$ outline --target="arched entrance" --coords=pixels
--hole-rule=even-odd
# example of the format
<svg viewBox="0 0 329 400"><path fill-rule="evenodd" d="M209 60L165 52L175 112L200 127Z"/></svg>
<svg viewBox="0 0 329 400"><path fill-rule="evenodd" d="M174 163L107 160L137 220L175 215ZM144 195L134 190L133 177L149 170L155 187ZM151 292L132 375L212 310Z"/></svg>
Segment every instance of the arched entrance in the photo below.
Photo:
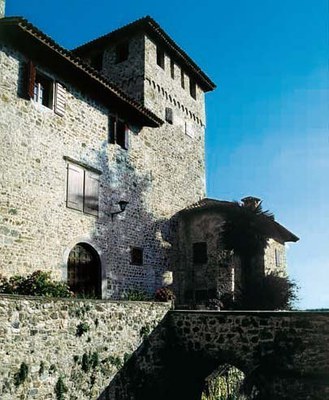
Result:
<svg viewBox="0 0 329 400"><path fill-rule="evenodd" d="M68 284L71 290L78 295L101 298L101 264L100 259L95 249L87 243L77 243L69 253L68 262Z"/></svg>

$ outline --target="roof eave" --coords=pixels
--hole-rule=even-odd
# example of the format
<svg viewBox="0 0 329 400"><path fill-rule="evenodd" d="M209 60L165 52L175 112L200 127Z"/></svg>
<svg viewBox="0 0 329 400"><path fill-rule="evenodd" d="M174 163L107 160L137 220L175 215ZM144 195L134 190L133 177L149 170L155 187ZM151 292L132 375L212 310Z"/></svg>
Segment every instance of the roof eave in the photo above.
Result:
<svg viewBox="0 0 329 400"><path fill-rule="evenodd" d="M134 34L138 32L143 31L147 33L154 38L158 39L161 43L165 45L175 57L175 58L181 61L187 70L188 68L202 89L202 90L206 92L214 90L217 86L211 80L184 51L170 37L160 26L157 22L150 17L147 16L98 38L84 44L72 50L75 53L82 56L94 49L102 49L110 39L112 43L120 41L123 39L129 39Z"/></svg>
<svg viewBox="0 0 329 400"><path fill-rule="evenodd" d="M96 88L99 92L96 97L106 106L117 109L129 118L130 122L134 122L144 126L159 127L163 122L160 118L128 96L96 71L70 52L60 46L49 37L35 27L23 18L17 17L0 19L0 37L11 44L17 49L28 57L33 56L41 65L45 65L51 68L55 67L63 73L64 71L68 80L73 81L77 84L88 90L88 95L96 94ZM26 41L33 44L33 46L26 46ZM43 57L46 53L50 57Z"/></svg>

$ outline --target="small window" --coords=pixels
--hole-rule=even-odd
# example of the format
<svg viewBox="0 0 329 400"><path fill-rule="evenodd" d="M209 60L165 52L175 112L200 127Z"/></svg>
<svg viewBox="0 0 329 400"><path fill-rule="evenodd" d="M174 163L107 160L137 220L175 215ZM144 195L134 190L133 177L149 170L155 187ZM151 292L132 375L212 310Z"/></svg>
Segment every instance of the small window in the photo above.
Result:
<svg viewBox="0 0 329 400"><path fill-rule="evenodd" d="M207 256L207 243L205 242L200 242L196 243L193 243L193 264L206 264L208 259Z"/></svg>
<svg viewBox="0 0 329 400"><path fill-rule="evenodd" d="M165 69L165 59L164 52L158 45L157 47L157 65L158 65L163 69Z"/></svg>
<svg viewBox="0 0 329 400"><path fill-rule="evenodd" d="M128 148L128 129L127 125L116 117L114 116L110 116L109 119L109 143L113 144L117 144L121 146L122 148L127 150Z"/></svg>
<svg viewBox="0 0 329 400"><path fill-rule="evenodd" d="M125 42L118 44L116 47L116 63L120 63L127 60L129 55L129 42Z"/></svg>
<svg viewBox="0 0 329 400"><path fill-rule="evenodd" d="M91 57L90 61L90 65L95 69L99 71L103 70L102 69L103 61L103 53L98 53Z"/></svg>
<svg viewBox="0 0 329 400"><path fill-rule="evenodd" d="M185 86L185 79L184 72L181 68L181 86L184 90Z"/></svg>
<svg viewBox="0 0 329 400"><path fill-rule="evenodd" d="M175 77L175 64L172 58L170 63L171 71L171 78L174 79Z"/></svg>
<svg viewBox="0 0 329 400"><path fill-rule="evenodd" d="M94 172L79 165L69 163L67 169L67 200L66 198L67 207L89 214L97 216L98 214L99 185L99 173Z"/></svg>
<svg viewBox="0 0 329 400"><path fill-rule="evenodd" d="M192 98L196 99L196 84L194 80L190 78L189 84L190 94Z"/></svg>
<svg viewBox="0 0 329 400"><path fill-rule="evenodd" d="M36 73L34 84L33 99L35 102L52 109L53 105L53 81L50 79L38 73Z"/></svg>
<svg viewBox="0 0 329 400"><path fill-rule="evenodd" d="M135 247L131 248L131 264L136 265L143 265L143 250L142 248L138 248Z"/></svg>
<svg viewBox="0 0 329 400"><path fill-rule="evenodd" d="M281 267L282 265L282 256L281 252L277 249L275 249L275 263L276 267Z"/></svg>
<svg viewBox="0 0 329 400"><path fill-rule="evenodd" d="M65 111L65 95L66 93L64 87L60 83L55 81L51 78L39 72L36 68L34 64L30 61L27 66L28 66L28 71L26 85L26 91L23 95L32 100L36 103L40 104L48 108L53 109L56 114L63 116Z"/></svg>
<svg viewBox="0 0 329 400"><path fill-rule="evenodd" d="M165 119L168 123L173 124L173 109L169 107L166 107L165 112Z"/></svg>

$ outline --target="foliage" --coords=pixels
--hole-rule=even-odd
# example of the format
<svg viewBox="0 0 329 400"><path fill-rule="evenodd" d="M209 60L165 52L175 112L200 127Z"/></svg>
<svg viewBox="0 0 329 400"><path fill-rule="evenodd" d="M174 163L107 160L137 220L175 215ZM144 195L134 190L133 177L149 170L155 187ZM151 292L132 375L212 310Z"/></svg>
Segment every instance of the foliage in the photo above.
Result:
<svg viewBox="0 0 329 400"><path fill-rule="evenodd" d="M269 220L274 220L273 215L267 211L262 210L261 204L256 206L242 205L236 203L228 213L223 228L222 239L225 249L231 251L240 258L242 274L242 287L238 290L234 302L228 298L225 299L221 298L224 308L247 309L275 310L280 309L291 309L294 301L297 299L297 287L295 283L291 281L286 277L281 277L273 273L265 276L263 270L260 270L259 257L264 257L264 252L270 236L269 227Z"/></svg>
<svg viewBox="0 0 329 400"><path fill-rule="evenodd" d="M224 225L223 237L222 238L224 245L227 250L233 250L235 254L241 257L241 258L252 257L263 252L267 245L268 234L267 229L268 223L268 219L274 220L273 215L268 211L263 211L261 204L254 207L235 203L235 206L228 213Z"/></svg>
<svg viewBox="0 0 329 400"><path fill-rule="evenodd" d="M247 398L241 393L241 389L244 378L243 372L236 368L232 366L224 366L221 372L210 375L206 380L205 389L202 394L201 400L241 400Z"/></svg>
<svg viewBox="0 0 329 400"><path fill-rule="evenodd" d="M54 297L70 297L73 295L66 284L62 282L52 281L50 272L46 272L38 270L29 275L25 277L16 275L9 278L0 275L0 293L13 294L37 296Z"/></svg>
<svg viewBox="0 0 329 400"><path fill-rule="evenodd" d="M76 336L81 337L84 333L88 332L90 328L87 322L82 322L78 324L76 328Z"/></svg>
<svg viewBox="0 0 329 400"><path fill-rule="evenodd" d="M17 387L24 382L27 378L29 369L27 364L24 362L22 362L19 370L14 376L14 383L16 387Z"/></svg>
<svg viewBox="0 0 329 400"><path fill-rule="evenodd" d="M151 330L151 329L150 325L147 325L143 326L140 330L140 337L144 339L150 334Z"/></svg>
<svg viewBox="0 0 329 400"><path fill-rule="evenodd" d="M147 293L144 291L136 289L132 289L128 291L127 291L123 298L123 300L134 301L148 301L152 300L151 296Z"/></svg>
<svg viewBox="0 0 329 400"><path fill-rule="evenodd" d="M40 362L39 375L42 375L44 373L45 369L45 363L42 361Z"/></svg>
<svg viewBox="0 0 329 400"><path fill-rule="evenodd" d="M161 288L156 291L155 298L158 301L163 302L174 301L176 297L171 289L167 287L162 287L164 288Z"/></svg>
<svg viewBox="0 0 329 400"><path fill-rule="evenodd" d="M96 352L92 353L84 353L82 357L81 366L81 367L84 372L88 372L92 369L95 369L99 364L100 363L99 358L99 354Z"/></svg>
<svg viewBox="0 0 329 400"><path fill-rule="evenodd" d="M121 357L115 356L109 356L106 360L102 360L104 361L102 362L107 361L118 369L121 368L122 364L122 362L120 358Z"/></svg>
<svg viewBox="0 0 329 400"><path fill-rule="evenodd" d="M59 377L55 386L55 390L56 398L58 400L64 400L64 395L68 390L66 386L65 385L64 381L62 377Z"/></svg>
<svg viewBox="0 0 329 400"><path fill-rule="evenodd" d="M294 303L298 298L297 292L298 288L295 282L291 281L287 276L279 276L273 273L272 273L254 283L253 287L247 287L238 292L234 308L239 309L277 310L291 310Z"/></svg>

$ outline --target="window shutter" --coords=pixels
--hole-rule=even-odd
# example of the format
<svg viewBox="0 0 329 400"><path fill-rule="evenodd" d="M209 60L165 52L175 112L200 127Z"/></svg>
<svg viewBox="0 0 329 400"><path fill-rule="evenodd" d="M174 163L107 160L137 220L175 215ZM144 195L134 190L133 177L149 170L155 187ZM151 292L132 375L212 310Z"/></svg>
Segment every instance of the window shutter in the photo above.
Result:
<svg viewBox="0 0 329 400"><path fill-rule="evenodd" d="M27 89L27 96L29 99L33 99L34 97L34 88L36 76L36 69L32 61L29 61L28 64L28 70Z"/></svg>
<svg viewBox="0 0 329 400"><path fill-rule="evenodd" d="M65 111L65 90L63 86L60 83L56 82L55 85L54 105L54 112L59 115L62 116L64 115Z"/></svg>
<svg viewBox="0 0 329 400"><path fill-rule="evenodd" d="M124 134L124 146L123 148L127 150L128 150L129 144L129 137L128 132L129 134L129 130L127 126L128 125L125 125Z"/></svg>
<svg viewBox="0 0 329 400"><path fill-rule="evenodd" d="M116 121L114 117L113 116L109 116L109 131L108 142L112 144L115 144L116 142Z"/></svg>
<svg viewBox="0 0 329 400"><path fill-rule="evenodd" d="M67 190L67 207L75 209L83 212L84 178L84 170L77 166L69 164L68 167Z"/></svg>
<svg viewBox="0 0 329 400"><path fill-rule="evenodd" d="M85 193L84 208L84 212L90 214L98 216L98 210L99 188L99 175L90 171L85 171Z"/></svg>

